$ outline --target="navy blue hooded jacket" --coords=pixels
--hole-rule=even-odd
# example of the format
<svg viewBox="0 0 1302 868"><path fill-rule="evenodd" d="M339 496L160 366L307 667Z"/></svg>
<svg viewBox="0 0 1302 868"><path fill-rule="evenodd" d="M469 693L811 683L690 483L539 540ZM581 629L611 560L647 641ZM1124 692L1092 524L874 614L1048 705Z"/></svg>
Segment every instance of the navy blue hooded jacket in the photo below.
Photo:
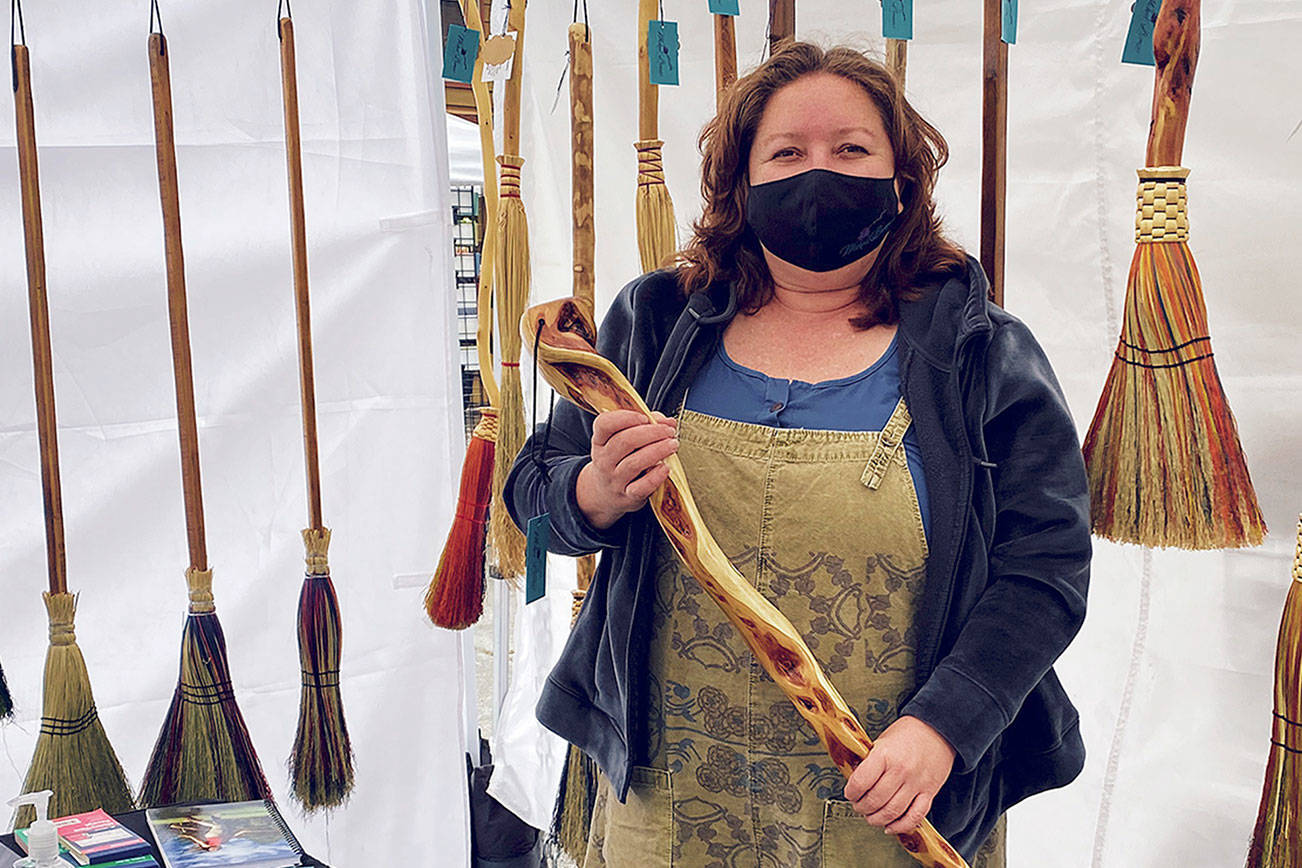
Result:
<svg viewBox="0 0 1302 868"><path fill-rule="evenodd" d="M900 710L933 726L957 751L953 772L934 800L928 819L969 860L1006 809L1029 795L1066 784L1079 774L1085 757L1076 713L1051 667L1083 622L1091 551L1087 481L1074 424L1048 361L1025 325L987 300L987 282L978 262L969 258L965 274L923 287L918 300L900 302L901 385L917 431L931 503L930 557L917 612L916 690ZM517 524L550 512L552 551L565 555L602 553L581 613L536 707L543 725L583 749L599 764L621 801L627 793L632 766L646 743L647 700L645 672L654 585L653 560L660 530L647 506L601 531L590 525L576 504L575 487L578 472L589 461L592 418L567 402L556 405L546 451L535 459L533 438L523 449L507 483L507 506ZM597 349L619 367L653 409L672 416L737 308L730 285L685 295L670 271L646 274L622 289L599 330Z"/></svg>

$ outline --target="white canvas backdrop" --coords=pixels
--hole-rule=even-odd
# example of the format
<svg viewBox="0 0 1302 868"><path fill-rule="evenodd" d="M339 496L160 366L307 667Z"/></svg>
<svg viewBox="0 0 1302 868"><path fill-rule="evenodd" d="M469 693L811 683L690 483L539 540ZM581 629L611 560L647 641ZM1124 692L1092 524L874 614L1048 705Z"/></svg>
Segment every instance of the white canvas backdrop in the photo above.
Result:
<svg viewBox="0 0 1302 868"><path fill-rule="evenodd" d="M336 867L411 863L412 847L433 845L449 865L468 860L463 724L462 641L427 624L420 601L451 519L463 441L450 258L448 174L437 30L421 0L295 4L324 508L334 539L330 554L343 617L343 697L356 754L357 786L349 806L329 817L299 817L287 795L286 760L293 740L299 691L294 611L302 577L305 506L275 2L164 2L161 9L169 41L209 551L237 695L277 799L308 850ZM134 786L138 784L176 681L185 604L185 546L146 45L146 2L26 3L40 153L70 588L81 593L77 630L105 725ZM17 720L0 728L0 798L19 792L41 716L40 682L46 639L44 542L13 124L8 107L0 113L0 633L0 657L17 701Z"/></svg>
<svg viewBox="0 0 1302 868"><path fill-rule="evenodd" d="M1254 819L1269 737L1273 652L1302 495L1297 475L1302 456L1302 347L1296 339L1301 292L1279 253L1297 248L1302 209L1294 195L1302 174L1302 98L1293 86L1302 27L1301 0L1236 0L1204 6L1203 39L1184 160L1190 169L1192 245L1206 288L1214 347L1272 535L1267 546L1251 552L1153 553L1098 541L1087 624L1058 667L1082 714L1089 761L1077 783L1014 808L1010 818L1011 866L1221 866L1241 864ZM1153 81L1152 70L1119 63L1131 5L1119 0L1061 0L1022 7L1018 43L1010 48L1006 307L1029 323L1054 362L1083 436L1115 348L1133 237L1134 169L1142 165ZM916 6L915 36L909 50L908 97L947 137L953 153L936 191L950 234L974 253L978 247L981 90L981 3L941 0ZM564 68L571 4L533 2L528 9L523 134L525 202L530 216L534 303L570 293L568 94L555 95ZM591 3L595 60L597 311L639 270L634 228L636 105L636 3ZM665 0L664 17L679 22L682 86L660 88L660 119L667 178L677 209L681 240L699 209L698 131L714 112L712 26L704 0ZM494 791L524 816L540 811L559 775L558 747L510 748L550 738L522 714L500 724L509 735L499 752ZM880 5L869 0L800 0L797 35L827 44L843 42L881 54ZM529 673L517 671L509 705L525 712L538 692L540 661L558 655L563 635L554 626L569 608L569 587L563 579L547 595L554 617L538 617ZM737 39L743 72L765 56L766 3L742 0Z"/></svg>

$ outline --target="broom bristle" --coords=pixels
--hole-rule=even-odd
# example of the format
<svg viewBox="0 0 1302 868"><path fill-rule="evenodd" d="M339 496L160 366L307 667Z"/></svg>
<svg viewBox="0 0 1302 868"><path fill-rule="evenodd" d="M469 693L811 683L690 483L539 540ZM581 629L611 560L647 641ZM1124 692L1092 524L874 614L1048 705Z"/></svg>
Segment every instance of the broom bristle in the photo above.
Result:
<svg viewBox="0 0 1302 868"><path fill-rule="evenodd" d="M580 866L584 863L598 783L595 763L581 750L570 743L567 752L567 760L564 768L547 843L553 857L550 861L554 866L560 862L554 857L562 852Z"/></svg>
<svg viewBox="0 0 1302 868"><path fill-rule="evenodd" d="M1093 530L1104 538L1148 546L1211 549L1259 545L1266 533L1234 422L1212 355L1199 274L1185 242L1139 243L1130 268L1122 336L1083 448L1089 474Z"/></svg>
<svg viewBox="0 0 1302 868"><path fill-rule="evenodd" d="M486 407L472 436L463 465L456 513L436 571L425 598L426 611L433 624L449 629L463 629L476 623L482 614L483 606L486 521L491 493L495 450L497 412Z"/></svg>
<svg viewBox="0 0 1302 868"><path fill-rule="evenodd" d="M308 811L339 806L345 802L354 785L353 753L344 715L340 684L342 633L338 601L326 558L331 531L307 529L302 532L307 550L308 572L300 594L298 613L298 640L302 679L298 725L289 764L294 796Z"/></svg>
<svg viewBox="0 0 1302 868"><path fill-rule="evenodd" d="M110 813L130 811L134 806L129 784L98 716L83 654L76 643L74 625L76 598L69 593L43 594L50 622L50 642L45 663L42 724L22 792L53 789L48 816L59 817L102 808ZM34 809L25 805L16 815L15 828L28 827L35 819Z"/></svg>
<svg viewBox="0 0 1302 868"><path fill-rule="evenodd" d="M13 712L13 708L12 697L4 675L3 667L0 667L0 722L12 716Z"/></svg>
<svg viewBox="0 0 1302 868"><path fill-rule="evenodd" d="M526 439L526 432L519 362L521 351L520 321L528 302L530 287L530 258L527 217L519 190L521 157L503 154L499 159L502 169L499 195L498 232L501 254L495 260L498 319L501 344L502 374L500 384L499 424L493 480L493 495L489 531L496 565L503 578L515 580L525 572L525 537L509 518L503 498L504 486L512 465Z"/></svg>
<svg viewBox="0 0 1302 868"><path fill-rule="evenodd" d="M1247 861L1247 868L1302 868L1302 759L1299 755L1302 751L1302 518L1300 518L1297 550L1291 582L1284 607L1277 644L1274 707L1271 744L1261 802Z"/></svg>
<svg viewBox="0 0 1302 868"><path fill-rule="evenodd" d="M638 246L643 273L653 271L663 266L676 249L676 221L672 199L665 183L661 154L662 141L657 140L636 142L639 164L638 186L635 204Z"/></svg>
<svg viewBox="0 0 1302 868"><path fill-rule="evenodd" d="M154 807L186 802L239 801L273 798L234 695L223 632L212 605L211 571L188 570L187 579L190 584L190 611L184 627L179 682L146 770L139 797L141 806Z"/></svg>

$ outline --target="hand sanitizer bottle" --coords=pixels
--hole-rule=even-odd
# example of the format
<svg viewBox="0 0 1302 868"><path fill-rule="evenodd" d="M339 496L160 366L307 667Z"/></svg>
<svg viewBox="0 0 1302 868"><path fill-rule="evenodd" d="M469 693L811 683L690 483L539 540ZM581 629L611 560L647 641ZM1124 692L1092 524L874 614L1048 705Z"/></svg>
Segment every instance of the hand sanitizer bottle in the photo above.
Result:
<svg viewBox="0 0 1302 868"><path fill-rule="evenodd" d="M37 819L28 830L28 856L16 862L13 868L64 868L65 864L59 855L59 846L57 828L48 818L48 803L53 794L50 789L22 795L9 801L8 805L14 808L25 805L32 805L36 811Z"/></svg>

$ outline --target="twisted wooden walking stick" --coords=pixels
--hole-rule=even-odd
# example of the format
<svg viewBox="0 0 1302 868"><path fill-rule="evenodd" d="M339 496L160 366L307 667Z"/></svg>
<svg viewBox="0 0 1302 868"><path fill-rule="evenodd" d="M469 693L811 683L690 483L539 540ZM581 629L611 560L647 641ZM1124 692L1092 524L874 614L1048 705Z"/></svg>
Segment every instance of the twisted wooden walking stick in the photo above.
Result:
<svg viewBox="0 0 1302 868"><path fill-rule="evenodd" d="M733 567L708 531L692 498L681 461L673 454L665 460L670 472L667 481L650 496L651 509L677 552L704 590L715 600L761 664L818 735L837 767L848 778L866 757L874 745L790 621ZM595 414L616 409L633 410L651 418L651 411L617 367L595 351L596 330L587 307L574 299L562 299L528 309L520 325L526 345L537 347L535 362L549 384L584 410ZM967 868L965 861L926 820L917 830L897 835L900 845L922 865L937 868Z"/></svg>

